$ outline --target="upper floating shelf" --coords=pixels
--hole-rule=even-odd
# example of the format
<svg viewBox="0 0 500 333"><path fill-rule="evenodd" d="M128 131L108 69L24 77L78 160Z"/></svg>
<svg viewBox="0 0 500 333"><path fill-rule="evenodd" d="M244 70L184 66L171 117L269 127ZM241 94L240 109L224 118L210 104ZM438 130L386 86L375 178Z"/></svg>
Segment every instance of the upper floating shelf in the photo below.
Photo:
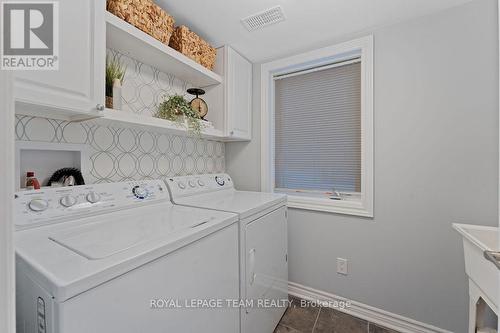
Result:
<svg viewBox="0 0 500 333"><path fill-rule="evenodd" d="M204 87L222 83L222 77L212 71L207 69L186 56L164 44L125 21L106 11L106 43L108 48L114 49L139 61L150 65L161 71L172 75L197 87Z"/></svg>

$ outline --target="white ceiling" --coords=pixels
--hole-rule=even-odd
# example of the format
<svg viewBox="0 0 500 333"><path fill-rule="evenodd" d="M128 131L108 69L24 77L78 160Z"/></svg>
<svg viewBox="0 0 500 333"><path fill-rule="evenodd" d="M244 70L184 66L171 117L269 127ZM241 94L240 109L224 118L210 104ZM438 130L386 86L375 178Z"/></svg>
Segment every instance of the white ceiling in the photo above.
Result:
<svg viewBox="0 0 500 333"><path fill-rule="evenodd" d="M176 20L176 25L185 24L216 47L229 44L253 62L260 62L328 45L328 42L370 29L425 15L464 3L471 0L155 0L159 5L167 10ZM251 32L247 31L240 22L241 19L276 5L281 5L287 18L284 22Z"/></svg>

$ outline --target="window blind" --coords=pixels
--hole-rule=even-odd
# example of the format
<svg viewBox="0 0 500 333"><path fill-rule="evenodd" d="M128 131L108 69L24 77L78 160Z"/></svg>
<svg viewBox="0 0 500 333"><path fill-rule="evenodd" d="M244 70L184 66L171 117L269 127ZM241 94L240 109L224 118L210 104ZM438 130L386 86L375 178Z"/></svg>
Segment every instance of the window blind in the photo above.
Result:
<svg viewBox="0 0 500 333"><path fill-rule="evenodd" d="M361 184L361 63L357 61L326 68L275 78L275 188L289 190L336 191L360 192Z"/></svg>

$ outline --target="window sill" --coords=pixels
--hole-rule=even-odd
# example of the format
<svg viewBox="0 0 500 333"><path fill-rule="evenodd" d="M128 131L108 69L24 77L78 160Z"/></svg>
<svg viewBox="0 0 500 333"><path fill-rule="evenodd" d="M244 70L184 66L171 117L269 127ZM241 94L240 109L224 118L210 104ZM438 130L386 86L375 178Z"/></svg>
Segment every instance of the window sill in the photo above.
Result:
<svg viewBox="0 0 500 333"><path fill-rule="evenodd" d="M288 195L288 207L292 208L325 212L332 213L373 218L373 209L364 204L362 200L334 200L322 198L307 197L301 196Z"/></svg>

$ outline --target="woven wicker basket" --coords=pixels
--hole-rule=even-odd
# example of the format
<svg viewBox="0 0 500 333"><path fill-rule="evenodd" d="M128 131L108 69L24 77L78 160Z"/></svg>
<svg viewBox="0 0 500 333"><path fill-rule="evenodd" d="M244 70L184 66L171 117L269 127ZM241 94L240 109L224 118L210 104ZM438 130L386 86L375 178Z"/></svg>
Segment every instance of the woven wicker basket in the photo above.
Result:
<svg viewBox="0 0 500 333"><path fill-rule="evenodd" d="M217 52L213 47L195 33L191 31L185 26L180 26L175 28L170 41L170 46L208 69L213 70L215 64Z"/></svg>
<svg viewBox="0 0 500 333"><path fill-rule="evenodd" d="M174 29L174 18L150 0L107 0L107 10L111 13L131 24L165 44L168 45Z"/></svg>

